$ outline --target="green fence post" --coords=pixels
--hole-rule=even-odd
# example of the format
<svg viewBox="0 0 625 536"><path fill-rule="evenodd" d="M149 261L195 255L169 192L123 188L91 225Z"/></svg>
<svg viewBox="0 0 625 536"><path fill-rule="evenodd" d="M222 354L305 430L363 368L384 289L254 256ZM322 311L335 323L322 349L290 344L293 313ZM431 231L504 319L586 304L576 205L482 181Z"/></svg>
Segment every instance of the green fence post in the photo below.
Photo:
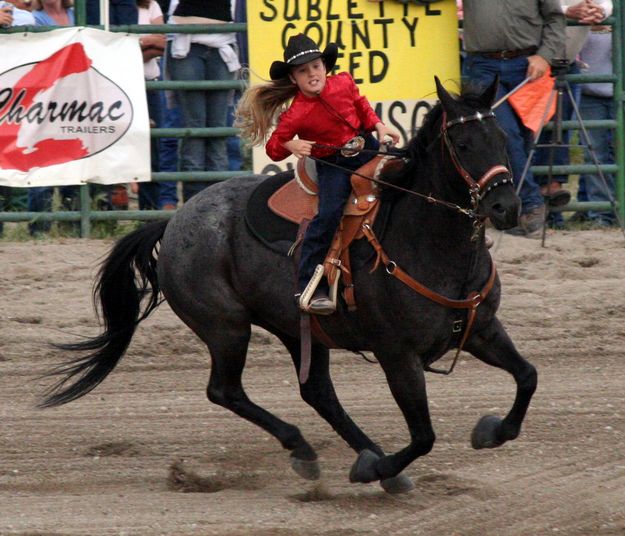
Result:
<svg viewBox="0 0 625 536"><path fill-rule="evenodd" d="M90 219L91 199L90 199L89 185L80 185L80 236L83 238L89 238L91 225ZM86 26L86 0L76 0L75 4L76 24L78 26Z"/></svg>
<svg viewBox="0 0 625 536"><path fill-rule="evenodd" d="M86 0L75 0L75 20L77 26L86 26Z"/></svg>
<svg viewBox="0 0 625 536"><path fill-rule="evenodd" d="M80 232L81 238L90 238L91 222L90 218L91 214L91 201L89 189L89 185L80 185Z"/></svg>
<svg viewBox="0 0 625 536"><path fill-rule="evenodd" d="M625 222L625 142L624 109L625 90L623 78L625 73L625 60L624 56L625 42L625 9L620 1L615 1L614 6L613 45L613 63L614 73L617 78L614 85L614 97L616 126L615 139L615 151L616 163L618 168L616 174L616 194L621 220Z"/></svg>

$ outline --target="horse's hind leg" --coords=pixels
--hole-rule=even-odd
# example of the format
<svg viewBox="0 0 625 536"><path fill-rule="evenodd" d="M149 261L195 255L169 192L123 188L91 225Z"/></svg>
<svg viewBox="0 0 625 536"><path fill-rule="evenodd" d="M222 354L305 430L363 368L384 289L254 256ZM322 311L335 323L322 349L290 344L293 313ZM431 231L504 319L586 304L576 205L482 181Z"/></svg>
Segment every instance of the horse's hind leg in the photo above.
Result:
<svg viewBox="0 0 625 536"><path fill-rule="evenodd" d="M472 446L476 449L497 447L509 440L515 439L519 435L522 423L537 384L537 376L536 369L519 354L499 321L495 318L493 322L487 329L473 335L465 349L484 362L507 371L514 377L517 387L515 400L511 409L503 420L496 416L490 415L483 416L478 422L473 431L471 439Z"/></svg>
<svg viewBox="0 0 625 536"><path fill-rule="evenodd" d="M242 383L242 374L245 364L251 330L250 324L243 322L231 322L224 326L223 318L218 330L202 334L202 339L206 342L210 352L212 362L210 378L207 390L207 395L210 401L226 408L247 420L259 426L278 439L282 446L300 459L308 462L306 471L299 474L308 479L319 479L319 469L316 462L317 454L305 440L297 427L283 421L251 401L245 392Z"/></svg>

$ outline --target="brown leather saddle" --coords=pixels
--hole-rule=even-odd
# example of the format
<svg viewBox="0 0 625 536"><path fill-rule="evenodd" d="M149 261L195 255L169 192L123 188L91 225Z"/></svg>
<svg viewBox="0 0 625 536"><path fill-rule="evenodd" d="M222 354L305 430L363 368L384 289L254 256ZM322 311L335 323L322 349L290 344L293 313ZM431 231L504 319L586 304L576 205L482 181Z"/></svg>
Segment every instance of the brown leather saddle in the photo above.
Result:
<svg viewBox="0 0 625 536"><path fill-rule="evenodd" d="M379 186L375 181L382 173L384 168L393 164L399 159L379 154L351 175L352 192L346 204L342 220L324 262L325 275L332 286L341 271L343 278L343 296L350 311L356 309L351 274L351 265L349 255L349 247L353 240L363 237L362 225L365 219L372 225L379 210ZM295 178L283 185L268 199L268 208L277 215L300 226L296 247L303 237L305 230L301 227L307 225L317 212L318 207L316 175L314 161L305 158L298 160Z"/></svg>

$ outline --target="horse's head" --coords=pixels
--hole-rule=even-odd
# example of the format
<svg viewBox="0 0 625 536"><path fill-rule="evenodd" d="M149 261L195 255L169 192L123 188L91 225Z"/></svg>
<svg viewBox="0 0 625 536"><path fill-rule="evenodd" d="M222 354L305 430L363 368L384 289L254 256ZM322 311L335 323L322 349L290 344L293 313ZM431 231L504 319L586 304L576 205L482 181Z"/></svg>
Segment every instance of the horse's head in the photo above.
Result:
<svg viewBox="0 0 625 536"><path fill-rule="evenodd" d="M508 164L505 135L497 123L492 106L497 91L498 79L481 94L469 93L456 98L448 93L436 77L437 92L440 102L439 118L436 122L442 150L438 147L434 148L443 160L442 164L447 176L459 178L443 186L454 199L470 199L471 207L480 218L489 218L496 229L507 229L517 225L520 209L520 200L515 192Z"/></svg>

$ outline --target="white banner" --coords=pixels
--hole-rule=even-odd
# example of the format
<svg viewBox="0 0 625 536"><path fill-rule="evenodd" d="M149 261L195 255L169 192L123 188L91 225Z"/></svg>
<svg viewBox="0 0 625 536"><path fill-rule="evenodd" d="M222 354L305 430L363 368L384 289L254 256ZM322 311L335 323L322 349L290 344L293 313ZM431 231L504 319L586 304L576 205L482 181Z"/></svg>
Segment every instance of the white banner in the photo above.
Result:
<svg viewBox="0 0 625 536"><path fill-rule="evenodd" d="M64 28L43 33L6 34L0 40L0 185L21 187L69 185L89 183L109 184L150 180L150 150L149 125L142 57L137 37L87 28Z"/></svg>

